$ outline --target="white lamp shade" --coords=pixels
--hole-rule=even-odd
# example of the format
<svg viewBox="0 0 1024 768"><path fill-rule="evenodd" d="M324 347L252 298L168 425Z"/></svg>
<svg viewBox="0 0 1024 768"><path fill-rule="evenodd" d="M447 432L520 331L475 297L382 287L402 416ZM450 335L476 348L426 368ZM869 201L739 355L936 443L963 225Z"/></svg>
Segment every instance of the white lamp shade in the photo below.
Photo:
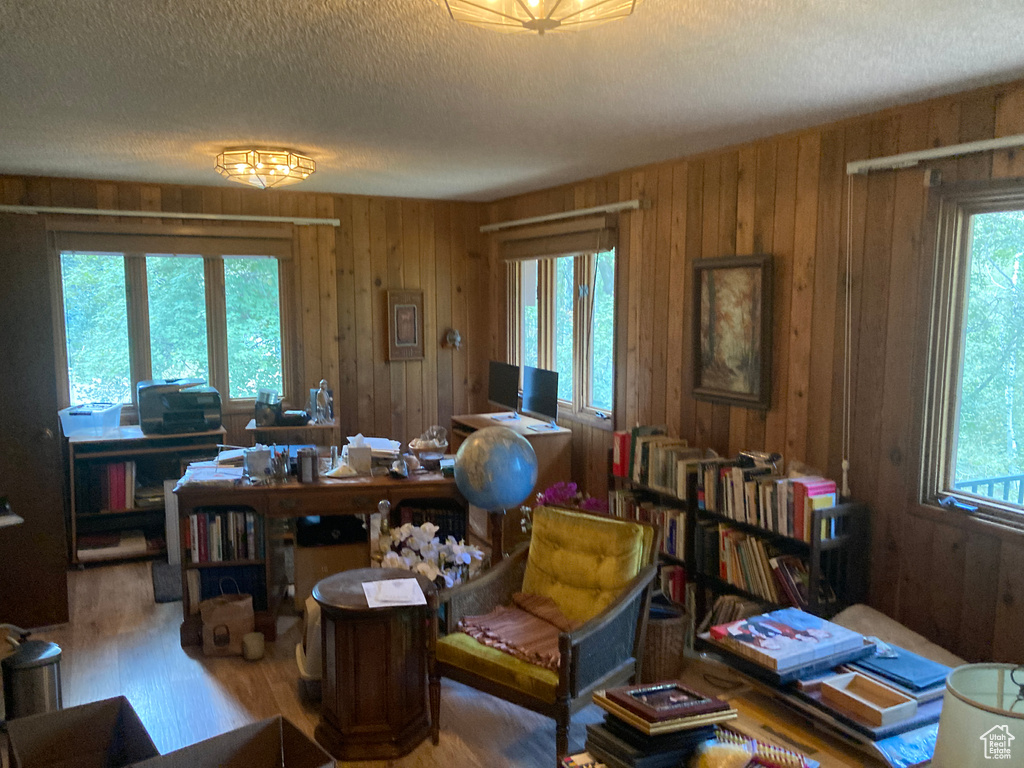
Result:
<svg viewBox="0 0 1024 768"><path fill-rule="evenodd" d="M935 768L967 768L1024 765L1024 700L1017 700L1022 691L1010 678L1015 666L1006 664L969 664L954 669L947 678L936 746L931 766ZM1024 681L1024 668L1016 676Z"/></svg>

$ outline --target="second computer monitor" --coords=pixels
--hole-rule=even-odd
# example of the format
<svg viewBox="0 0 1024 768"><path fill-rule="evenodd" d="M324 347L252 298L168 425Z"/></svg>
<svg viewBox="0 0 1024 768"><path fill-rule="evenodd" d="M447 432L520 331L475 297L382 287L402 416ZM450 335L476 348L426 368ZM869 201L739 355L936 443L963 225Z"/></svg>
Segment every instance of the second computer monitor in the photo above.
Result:
<svg viewBox="0 0 1024 768"><path fill-rule="evenodd" d="M523 412L541 419L547 420L554 424L558 415L558 372L554 371L523 366L523 384L522 407Z"/></svg>
<svg viewBox="0 0 1024 768"><path fill-rule="evenodd" d="M519 398L519 366L492 360L489 365L488 394L488 399L492 404L511 410L513 414L503 414L502 418L518 418Z"/></svg>

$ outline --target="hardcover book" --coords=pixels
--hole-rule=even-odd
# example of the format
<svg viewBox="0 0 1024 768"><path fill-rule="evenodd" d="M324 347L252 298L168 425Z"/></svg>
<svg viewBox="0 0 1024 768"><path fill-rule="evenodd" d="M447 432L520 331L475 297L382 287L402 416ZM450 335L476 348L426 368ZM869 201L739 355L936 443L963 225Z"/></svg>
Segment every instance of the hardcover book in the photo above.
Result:
<svg viewBox="0 0 1024 768"><path fill-rule="evenodd" d="M791 670L846 651L862 648L866 642L860 634L795 608L786 608L757 616L712 627L710 633L712 640L737 654L766 668L780 672Z"/></svg>
<svg viewBox="0 0 1024 768"><path fill-rule="evenodd" d="M729 709L728 703L719 699L707 696L674 681L614 688L604 691L607 698L652 723L695 716Z"/></svg>

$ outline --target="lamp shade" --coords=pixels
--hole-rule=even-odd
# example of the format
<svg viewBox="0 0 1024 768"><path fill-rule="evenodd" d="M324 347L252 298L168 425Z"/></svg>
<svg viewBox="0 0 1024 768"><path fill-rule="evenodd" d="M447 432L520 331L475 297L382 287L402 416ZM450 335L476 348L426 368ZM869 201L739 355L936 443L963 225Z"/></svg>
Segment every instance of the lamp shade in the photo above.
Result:
<svg viewBox="0 0 1024 768"><path fill-rule="evenodd" d="M548 32L584 29L615 19L628 17L642 0L434 0L437 4L445 8L453 19L500 32L535 32L541 34Z"/></svg>
<svg viewBox="0 0 1024 768"><path fill-rule="evenodd" d="M1004 664L969 664L954 669L947 678L932 768L963 768L1024 765L1024 701L1022 687L1011 678L1015 666ZM1017 668L1016 678L1024 684L1024 668Z"/></svg>

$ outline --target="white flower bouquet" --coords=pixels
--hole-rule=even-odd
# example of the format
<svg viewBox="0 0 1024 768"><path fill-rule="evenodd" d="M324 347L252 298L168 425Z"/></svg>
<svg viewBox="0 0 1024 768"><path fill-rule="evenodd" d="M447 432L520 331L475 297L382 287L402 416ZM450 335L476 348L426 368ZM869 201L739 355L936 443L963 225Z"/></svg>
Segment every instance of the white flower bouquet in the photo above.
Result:
<svg viewBox="0 0 1024 768"><path fill-rule="evenodd" d="M390 530L390 535L382 530L378 544L382 553L381 567L402 569L420 573L446 588L451 588L467 578L473 561L482 561L483 550L449 536L443 544L437 536L438 526L428 522L417 526L410 523Z"/></svg>

